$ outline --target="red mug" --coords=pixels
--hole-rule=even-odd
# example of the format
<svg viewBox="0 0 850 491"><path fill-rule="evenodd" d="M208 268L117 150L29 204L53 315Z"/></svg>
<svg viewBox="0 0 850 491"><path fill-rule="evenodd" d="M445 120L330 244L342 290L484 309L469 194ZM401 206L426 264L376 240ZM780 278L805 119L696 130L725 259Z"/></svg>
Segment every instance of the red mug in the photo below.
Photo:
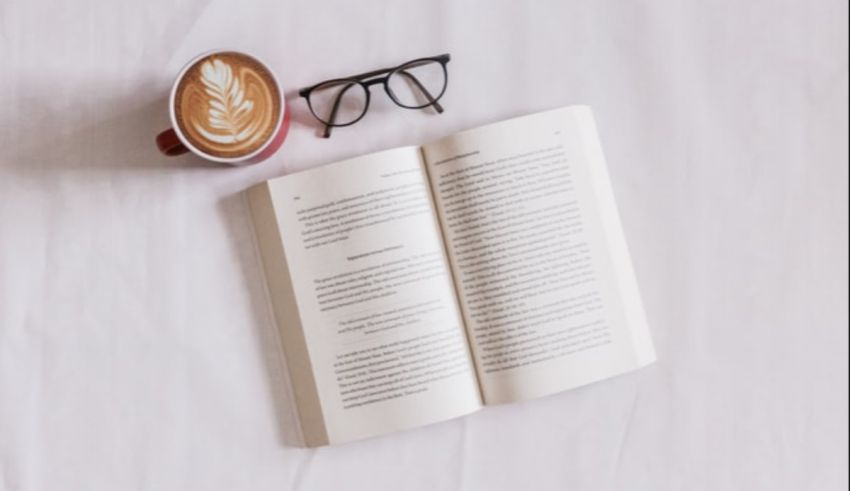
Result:
<svg viewBox="0 0 850 491"><path fill-rule="evenodd" d="M232 165L243 165L257 163L271 157L282 145L288 132L290 120L290 112L277 78L269 67L255 57L230 50L216 50L201 54L190 61L181 69L172 87L169 99L169 114L172 127L158 134L156 138L157 147L165 156L176 156L191 152L200 157L210 161ZM217 156L205 151L192 143L183 133L177 120L175 107L178 88L186 75L194 66L218 54L245 57L260 65L270 77L280 99L280 112L273 130L268 138L257 148L247 154L229 157Z"/></svg>

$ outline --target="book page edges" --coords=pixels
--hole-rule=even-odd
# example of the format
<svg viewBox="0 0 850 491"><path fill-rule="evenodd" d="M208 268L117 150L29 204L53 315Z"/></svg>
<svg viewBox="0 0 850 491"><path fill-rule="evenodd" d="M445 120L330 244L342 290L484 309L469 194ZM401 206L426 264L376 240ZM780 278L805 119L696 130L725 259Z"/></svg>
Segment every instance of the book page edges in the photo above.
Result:
<svg viewBox="0 0 850 491"><path fill-rule="evenodd" d="M589 164L598 207L606 235L611 259L616 271L618 284L634 347L637 368L656 362L656 356L636 278L624 234L592 111L589 106L572 106L569 113L577 120Z"/></svg>
<svg viewBox="0 0 850 491"><path fill-rule="evenodd" d="M293 390L304 442L309 447L326 445L330 443L312 367L286 256L281 237L281 232L268 182L264 182L254 186L246 192L270 300Z"/></svg>

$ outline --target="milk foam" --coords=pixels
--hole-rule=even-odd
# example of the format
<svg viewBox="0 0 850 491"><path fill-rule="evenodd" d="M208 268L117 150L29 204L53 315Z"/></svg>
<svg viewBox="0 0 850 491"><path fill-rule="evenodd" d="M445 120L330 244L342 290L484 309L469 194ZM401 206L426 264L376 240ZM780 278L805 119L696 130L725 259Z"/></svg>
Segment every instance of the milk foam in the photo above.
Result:
<svg viewBox="0 0 850 491"><path fill-rule="evenodd" d="M264 145L272 136L278 122L281 108L280 95L272 77L258 62L246 56L235 53L218 53L201 60L188 70L178 87L175 103L175 111L182 134L201 151L212 155L229 158L250 154Z"/></svg>

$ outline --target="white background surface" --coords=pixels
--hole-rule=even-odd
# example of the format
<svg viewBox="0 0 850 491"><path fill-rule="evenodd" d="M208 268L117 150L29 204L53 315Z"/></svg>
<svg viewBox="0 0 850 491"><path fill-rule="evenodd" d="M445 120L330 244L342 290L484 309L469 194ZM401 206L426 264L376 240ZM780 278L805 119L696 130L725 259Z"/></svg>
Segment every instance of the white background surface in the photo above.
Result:
<svg viewBox="0 0 850 491"><path fill-rule="evenodd" d="M842 489L847 486L847 2L837 1L667 2L346 2L103 1L41 2L7 0L0 3L0 490L543 489L594 490ZM593 105L660 361L640 372L527 404L491 408L465 419L340 447L306 450L285 445L291 422L247 215L238 191L264 178L384 148L419 143L469 127L574 102ZM233 47L264 58L290 89L431 54L452 53L444 115L398 109L377 91L365 120L322 141L302 101L291 99L295 120L288 143L274 159L255 167L231 169L199 164L194 157L162 158L153 147L153 136L168 125L165 99L173 76L187 59L214 47Z"/></svg>

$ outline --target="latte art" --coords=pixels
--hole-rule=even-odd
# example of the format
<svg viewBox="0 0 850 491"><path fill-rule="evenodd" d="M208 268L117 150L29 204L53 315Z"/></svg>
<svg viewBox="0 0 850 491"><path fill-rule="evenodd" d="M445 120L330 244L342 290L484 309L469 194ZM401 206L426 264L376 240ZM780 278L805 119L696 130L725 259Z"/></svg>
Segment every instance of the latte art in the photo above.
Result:
<svg viewBox="0 0 850 491"><path fill-rule="evenodd" d="M200 151L217 157L230 158L245 156L258 150L272 137L280 119L281 109L281 96L273 78L266 68L252 58L238 53L227 52L214 54L200 60L188 69L178 85L174 100L176 120L182 135Z"/></svg>

